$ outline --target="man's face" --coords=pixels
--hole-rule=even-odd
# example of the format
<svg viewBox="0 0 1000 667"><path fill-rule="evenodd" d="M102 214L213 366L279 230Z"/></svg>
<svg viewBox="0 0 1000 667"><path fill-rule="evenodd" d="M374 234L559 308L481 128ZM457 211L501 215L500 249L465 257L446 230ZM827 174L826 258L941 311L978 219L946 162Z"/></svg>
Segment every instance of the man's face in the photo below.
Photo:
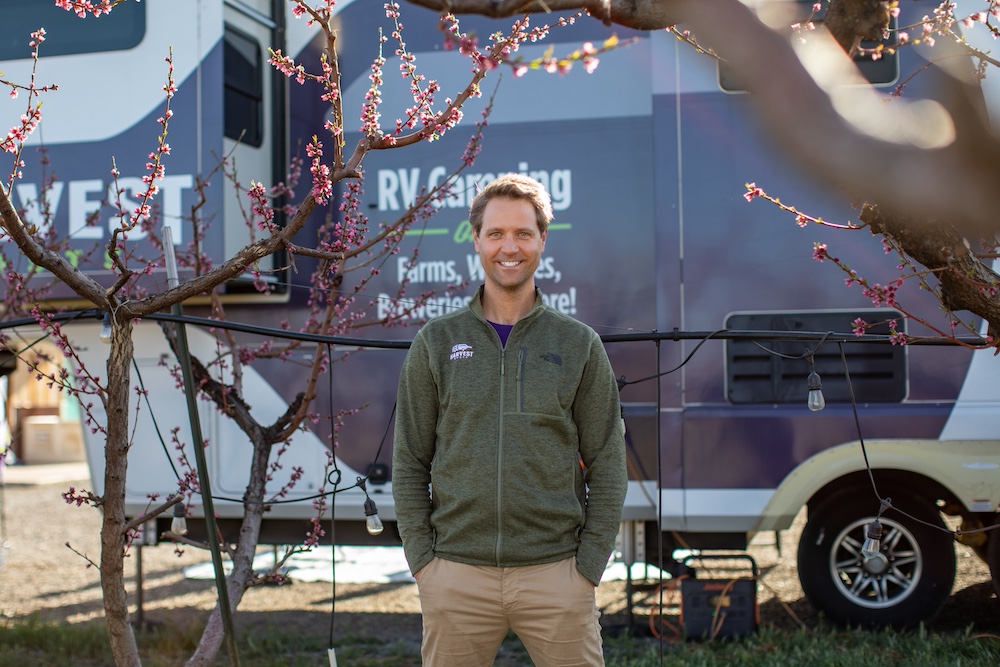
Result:
<svg viewBox="0 0 1000 667"><path fill-rule="evenodd" d="M487 281L490 285L504 290L517 291L526 285L534 289L533 275L538 267L545 244L546 235L540 232L533 207L528 201L505 198L495 198L490 200L483 212L483 223L479 233L474 238L475 248L480 257Z"/></svg>

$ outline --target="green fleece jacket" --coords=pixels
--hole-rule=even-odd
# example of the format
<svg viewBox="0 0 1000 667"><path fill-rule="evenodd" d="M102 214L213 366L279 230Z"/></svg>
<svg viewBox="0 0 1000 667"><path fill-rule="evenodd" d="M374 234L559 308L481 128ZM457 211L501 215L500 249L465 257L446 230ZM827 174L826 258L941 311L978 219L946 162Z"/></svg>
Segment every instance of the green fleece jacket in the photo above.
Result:
<svg viewBox="0 0 1000 667"><path fill-rule="evenodd" d="M576 555L577 570L596 585L609 559L619 526L627 481L624 436L616 381L605 350L597 334L587 326L544 305L538 292L533 310L513 327L505 348L481 311L482 287L469 307L428 322L416 335L401 372L394 440L392 483L397 522L409 567L415 574L435 556L463 563L504 567L549 563Z"/></svg>

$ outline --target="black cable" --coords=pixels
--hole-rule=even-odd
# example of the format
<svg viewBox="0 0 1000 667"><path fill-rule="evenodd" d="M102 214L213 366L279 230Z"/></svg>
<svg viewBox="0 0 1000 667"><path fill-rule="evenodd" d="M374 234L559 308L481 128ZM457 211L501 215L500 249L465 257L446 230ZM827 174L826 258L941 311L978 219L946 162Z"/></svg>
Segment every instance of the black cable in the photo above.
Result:
<svg viewBox="0 0 1000 667"><path fill-rule="evenodd" d="M331 536L330 540L331 546L331 610L329 634L328 649L333 650L336 606L336 529L335 508L337 487L340 483L342 476L336 456L336 440L335 435L333 393L334 393L332 351L332 345L327 342L328 394L328 403L330 419L330 438L331 456L334 468L327 476L328 481L332 473L337 473L336 479L333 483L334 491L330 501L331 519Z"/></svg>
<svg viewBox="0 0 1000 667"><path fill-rule="evenodd" d="M132 364L137 376L138 382L147 406L157 436L168 462L177 480L180 481L181 477L170 454L157 422L149 399L148 392L145 387L141 372L133 355Z"/></svg>
<svg viewBox="0 0 1000 667"><path fill-rule="evenodd" d="M801 355L790 355L778 352L766 347L755 340L749 341L760 349L773 356L790 360L806 359L816 354L821 346L828 340L830 336L834 335L834 332L827 332L819 341L814 349L807 348ZM837 341L840 345L842 350L843 341Z"/></svg>
<svg viewBox="0 0 1000 667"><path fill-rule="evenodd" d="M386 428L384 432L375 456L373 463L365 477L366 482L375 466L378 462L384 447L397 407L397 402L394 401L394 403L387 421Z"/></svg>
<svg viewBox="0 0 1000 667"><path fill-rule="evenodd" d="M46 332L26 346L15 351L8 345L4 341L4 347L15 355L3 363L11 362L14 358L19 358L21 354L31 349L35 346L51 337L51 334ZM39 325L38 321L34 318L23 318L16 321L0 323L0 330L11 328L19 328L20 326ZM57 321L63 320L67 323L73 322L88 313L90 311L76 311L74 312L65 314L66 316L57 318L51 315L49 317L50 320Z"/></svg>
<svg viewBox="0 0 1000 667"><path fill-rule="evenodd" d="M335 488L340 484L342 474L336 462L336 457L334 453L334 470L327 475L327 479L333 483L335 490L292 499L275 499L260 501L250 501L244 498L238 498L226 496L212 495L212 499L247 504L257 504L264 505L287 504L307 501L329 496L334 498L336 493L350 490L362 486L362 480L367 480L368 474L363 478L358 477L358 482L351 486L340 489ZM164 440L146 391L141 373L134 359L133 365L149 411L150 416L159 441L177 481L181 481L181 476L175 465ZM396 407L395 403L376 455L376 463L384 446ZM332 404L333 386L331 369L330 378L330 398L331 442L333 438L333 408ZM330 479L333 473L337 474L336 482ZM332 359L331 353L328 351L328 359ZM193 494L202 495L198 492L191 490Z"/></svg>
<svg viewBox="0 0 1000 667"><path fill-rule="evenodd" d="M866 469L874 492L876 497L881 503L884 500L878 490L868 456L866 447L862 433L855 395L853 391L853 387L849 372L846 356L842 343L838 343L841 358L847 383L848 391L856 427Z"/></svg>
<svg viewBox="0 0 1000 667"><path fill-rule="evenodd" d="M756 330L737 330L722 329L712 332L675 330L669 333L652 331L611 334L604 334L600 336L603 343L694 340L717 338L729 340L763 340L848 342L870 344L884 344L893 341L890 335L819 332ZM297 340L303 342L327 343L381 349L409 349L410 340L368 339L297 332L229 321L167 313L153 313L144 317L150 320L190 324L210 329L231 330L274 338ZM950 346L958 344L969 346L988 346L986 340L980 336L961 336L957 337L911 337L907 339L906 346L939 345ZM103 318L103 312L96 309L85 310L46 315L52 322L69 322L81 317ZM38 325L37 319L29 317L0 322L0 330Z"/></svg>
<svg viewBox="0 0 1000 667"><path fill-rule="evenodd" d="M5 443L3 447L0 451L0 572L6 568L7 552L10 547L7 539L6 504L5 494L6 484L4 473L6 466L6 455L13 442ZM5 391L3 406L6 414L7 403Z"/></svg>
<svg viewBox="0 0 1000 667"><path fill-rule="evenodd" d="M335 502L331 498L331 536L330 540L331 544L331 609L328 644L328 649L334 649L334 634L337 592L336 579L336 535Z"/></svg>
<svg viewBox="0 0 1000 667"><path fill-rule="evenodd" d="M657 505L657 543L658 588L658 602L661 621L663 613L663 579L664 575L663 534L662 524L663 508L662 456L661 437L662 382L658 380L656 392L657 405L656 418L657 483L658 500ZM658 631L660 667L663 667L665 658L665 643L662 631ZM661 352L659 339L655 342L657 374L653 377L660 377ZM682 367L700 347L704 341L703 340L677 368Z"/></svg>
<svg viewBox="0 0 1000 667"><path fill-rule="evenodd" d="M954 538L965 534L985 533L1000 529L1000 523L976 529L954 531L920 519L893 505L890 498L883 498L878 490L862 433L855 397L842 341L839 346L857 431L865 465L874 493L880 504L877 519L885 509L891 509L914 522L948 534Z"/></svg>
<svg viewBox="0 0 1000 667"><path fill-rule="evenodd" d="M727 329L722 329L710 333L701 339L695 347L679 365L667 371L659 372L660 356L660 341L663 339L658 337L654 338L657 350L657 373L647 377L632 381L626 381L623 375L618 381L619 391L626 386L636 384L655 379L675 372L687 364L704 343L718 335L729 332Z"/></svg>
<svg viewBox="0 0 1000 667"><path fill-rule="evenodd" d="M884 344L890 340L890 336L871 334L849 334L797 332L717 330L713 332L681 332L676 329L670 333L655 332L601 335L602 342L656 341L665 340L699 339L699 343L677 367L639 380L628 381L623 377L618 380L619 389L667 375L686 365L703 344L712 338L737 339L748 339L769 353L788 358L806 358L809 352L799 357L790 357L760 345L756 340L818 340L820 345L832 339L840 345L849 389L866 466L876 495L881 502L887 502L877 493L861 432L852 387L842 346L846 342ZM366 339L303 333L185 315L181 316L163 313L147 315L147 319L186 323L211 328L224 329L271 337L329 344L392 349L408 349L410 341ZM906 345L953 345L957 342L969 345L985 345L986 341L981 336L947 337L910 338ZM84 316L103 317L103 312L95 308L72 312L47 314L49 322L71 322ZM362 486L367 479L367 475L352 486L302 498L269 501L265 504L280 504L312 500ZM0 323L0 330L37 325L37 319L30 317ZM944 530L952 535L979 533L1000 528L999 524L989 527L963 531ZM914 521L942 531L939 527L916 518L889 504L891 508ZM237 502L246 502L242 499L212 495L213 499ZM46 334L23 349L29 349L50 335ZM378 451L380 456L386 436L384 435Z"/></svg>

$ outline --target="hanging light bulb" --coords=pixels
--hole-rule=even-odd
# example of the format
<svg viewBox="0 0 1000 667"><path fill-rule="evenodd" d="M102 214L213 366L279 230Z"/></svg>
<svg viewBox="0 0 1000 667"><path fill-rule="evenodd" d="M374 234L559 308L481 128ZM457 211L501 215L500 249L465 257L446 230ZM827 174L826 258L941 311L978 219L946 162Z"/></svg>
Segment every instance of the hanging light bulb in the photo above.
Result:
<svg viewBox="0 0 1000 667"><path fill-rule="evenodd" d="M100 341L107 344L111 343L113 332L110 313L104 313L102 327L99 335Z"/></svg>
<svg viewBox="0 0 1000 667"><path fill-rule="evenodd" d="M863 544L861 551L862 556L867 560L871 559L877 556L880 552L882 532L882 525L877 518L867 526L866 538Z"/></svg>
<svg viewBox="0 0 1000 667"><path fill-rule="evenodd" d="M814 371L809 374L807 379L808 389L807 405L810 411L815 412L822 411L826 405L825 398L822 391L822 386L820 376Z"/></svg>
<svg viewBox="0 0 1000 667"><path fill-rule="evenodd" d="M364 512L366 516L366 526L367 530L370 535L376 536L382 533L384 529L383 524L377 514L378 511L374 501L369 497L367 497L364 506Z"/></svg>
<svg viewBox="0 0 1000 667"><path fill-rule="evenodd" d="M819 374L815 371L814 357L812 353L807 351L807 359L809 364L810 372L807 378L808 393L807 400L807 406L810 411L815 412L822 411L826 406L825 398L822 392L822 384Z"/></svg>
<svg viewBox="0 0 1000 667"><path fill-rule="evenodd" d="M183 535L187 534L188 530L186 522L186 512L184 503L180 502L173 506L173 517L171 522L170 531L177 535Z"/></svg>

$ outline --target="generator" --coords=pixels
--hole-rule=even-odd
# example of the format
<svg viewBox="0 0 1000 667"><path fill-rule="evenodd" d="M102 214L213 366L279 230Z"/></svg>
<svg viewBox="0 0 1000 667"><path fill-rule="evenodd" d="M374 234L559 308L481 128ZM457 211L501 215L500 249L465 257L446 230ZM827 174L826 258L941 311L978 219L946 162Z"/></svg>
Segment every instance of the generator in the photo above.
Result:
<svg viewBox="0 0 1000 667"><path fill-rule="evenodd" d="M759 625L759 609L757 601L757 582L759 574L755 560L748 554L703 555L686 557L682 562L689 567L692 562L713 561L717 563L724 561L746 561L750 576L740 575L733 567L703 568L694 571L696 576L683 578L680 582L681 600L680 620L685 638L708 640L745 637L756 633ZM737 572L736 576L716 576L721 572Z"/></svg>

